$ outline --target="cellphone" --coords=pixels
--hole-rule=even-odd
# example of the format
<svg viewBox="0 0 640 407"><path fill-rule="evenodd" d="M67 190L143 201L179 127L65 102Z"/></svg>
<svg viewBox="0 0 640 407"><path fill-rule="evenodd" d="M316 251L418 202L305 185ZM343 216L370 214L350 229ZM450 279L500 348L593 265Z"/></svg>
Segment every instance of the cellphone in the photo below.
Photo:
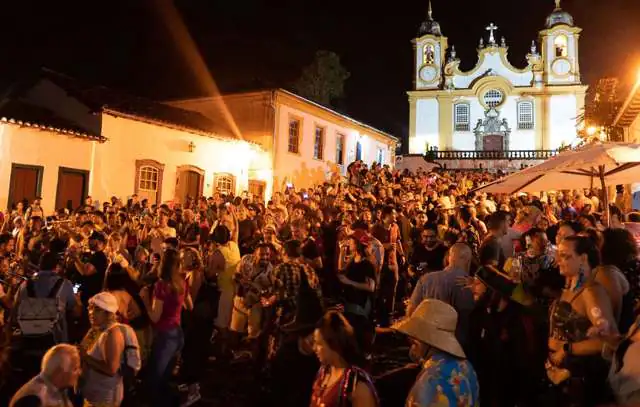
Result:
<svg viewBox="0 0 640 407"><path fill-rule="evenodd" d="M286 183L286 187L290 189L293 188L293 184L291 183Z"/></svg>
<svg viewBox="0 0 640 407"><path fill-rule="evenodd" d="M74 294L78 294L79 290L81 286L80 284L75 284L73 287L73 292Z"/></svg>
<svg viewBox="0 0 640 407"><path fill-rule="evenodd" d="M309 197L308 193L304 193L303 196L304 199L308 199Z"/></svg>

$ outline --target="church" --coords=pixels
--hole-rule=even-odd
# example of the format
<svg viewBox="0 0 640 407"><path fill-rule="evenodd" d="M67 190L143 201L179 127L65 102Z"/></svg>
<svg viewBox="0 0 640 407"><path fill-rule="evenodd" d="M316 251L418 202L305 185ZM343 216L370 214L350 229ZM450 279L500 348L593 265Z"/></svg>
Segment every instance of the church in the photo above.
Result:
<svg viewBox="0 0 640 407"><path fill-rule="evenodd" d="M573 17L561 8L560 0L555 0L556 7L547 18L545 26L539 33L537 41L533 41L526 56L527 66L523 68L514 67L509 61L506 39L498 33L499 28L493 21L488 24L477 48L478 59L474 68L467 72L460 69L461 60L457 56L454 44L450 45L439 24L434 19L430 1L427 20L421 24L417 38L412 41L414 50L414 88L408 92L410 109L409 153L424 154L428 150L473 152L484 151L500 152L500 156L517 151L555 150L574 141L577 136L576 119L583 112L586 88L581 81L579 58L579 41L581 29L574 24Z"/></svg>

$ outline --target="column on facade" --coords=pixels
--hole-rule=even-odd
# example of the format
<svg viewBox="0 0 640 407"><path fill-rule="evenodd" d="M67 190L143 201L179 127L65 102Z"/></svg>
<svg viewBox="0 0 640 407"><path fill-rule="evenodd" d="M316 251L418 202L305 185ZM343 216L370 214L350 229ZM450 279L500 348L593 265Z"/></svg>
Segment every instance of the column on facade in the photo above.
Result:
<svg viewBox="0 0 640 407"><path fill-rule="evenodd" d="M548 144L545 139L547 132L546 126L549 120L545 119L547 114L547 108L546 101L547 97L544 95L539 95L534 98L535 124L535 141L536 149L541 150L545 149Z"/></svg>
<svg viewBox="0 0 640 407"><path fill-rule="evenodd" d="M453 150L453 96L449 95L438 95L439 113L439 148L442 150Z"/></svg>
<svg viewBox="0 0 640 407"><path fill-rule="evenodd" d="M410 112L410 120L409 139L408 152L412 154L412 146L417 142L415 138L417 135L417 118L416 114L417 106L417 98L414 96L409 96Z"/></svg>
<svg viewBox="0 0 640 407"><path fill-rule="evenodd" d="M543 110L542 149L551 149L551 141L550 143L552 121L551 118L551 111L550 106L551 100L550 95L546 94L542 95L541 94Z"/></svg>

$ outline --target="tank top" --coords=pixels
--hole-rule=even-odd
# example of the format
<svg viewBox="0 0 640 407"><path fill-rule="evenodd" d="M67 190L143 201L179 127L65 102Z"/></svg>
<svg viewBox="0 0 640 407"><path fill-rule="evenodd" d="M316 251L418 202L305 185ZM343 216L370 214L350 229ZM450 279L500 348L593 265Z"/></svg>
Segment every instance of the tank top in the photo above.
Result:
<svg viewBox="0 0 640 407"><path fill-rule="evenodd" d="M554 303L551 310L550 323L551 336L557 339L570 342L579 342L587 338L587 333L592 324L588 317L580 314L573 308L572 304L584 291L585 287L582 287L578 293L569 301L565 301L559 300Z"/></svg>
<svg viewBox="0 0 640 407"><path fill-rule="evenodd" d="M237 245L234 241L230 241L228 244L219 246L218 250L222 255L225 261L225 267L223 271L218 274L218 286L221 291L228 291L235 292L235 286L233 278L236 271L237 267L241 260L239 249Z"/></svg>
<svg viewBox="0 0 640 407"><path fill-rule="evenodd" d="M87 366L83 380L84 384L82 391L84 398L93 404L120 405L123 399L123 384L122 377L119 371L113 376L109 376ZM88 350L88 355L98 360L104 361L106 352L105 346L108 333L113 329L119 329L117 324L113 324L101 334L92 346Z"/></svg>

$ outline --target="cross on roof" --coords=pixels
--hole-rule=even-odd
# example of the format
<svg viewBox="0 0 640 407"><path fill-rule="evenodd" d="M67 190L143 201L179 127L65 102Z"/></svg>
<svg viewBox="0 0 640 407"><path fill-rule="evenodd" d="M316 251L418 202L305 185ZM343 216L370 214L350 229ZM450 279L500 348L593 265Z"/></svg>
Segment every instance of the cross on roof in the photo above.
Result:
<svg viewBox="0 0 640 407"><path fill-rule="evenodd" d="M490 32L489 43L491 44L495 44L495 38L494 33L498 28L494 23L490 23L490 25L486 27L486 30Z"/></svg>
<svg viewBox="0 0 640 407"><path fill-rule="evenodd" d="M555 0L556 8L559 9L561 8L561 0Z"/></svg>

